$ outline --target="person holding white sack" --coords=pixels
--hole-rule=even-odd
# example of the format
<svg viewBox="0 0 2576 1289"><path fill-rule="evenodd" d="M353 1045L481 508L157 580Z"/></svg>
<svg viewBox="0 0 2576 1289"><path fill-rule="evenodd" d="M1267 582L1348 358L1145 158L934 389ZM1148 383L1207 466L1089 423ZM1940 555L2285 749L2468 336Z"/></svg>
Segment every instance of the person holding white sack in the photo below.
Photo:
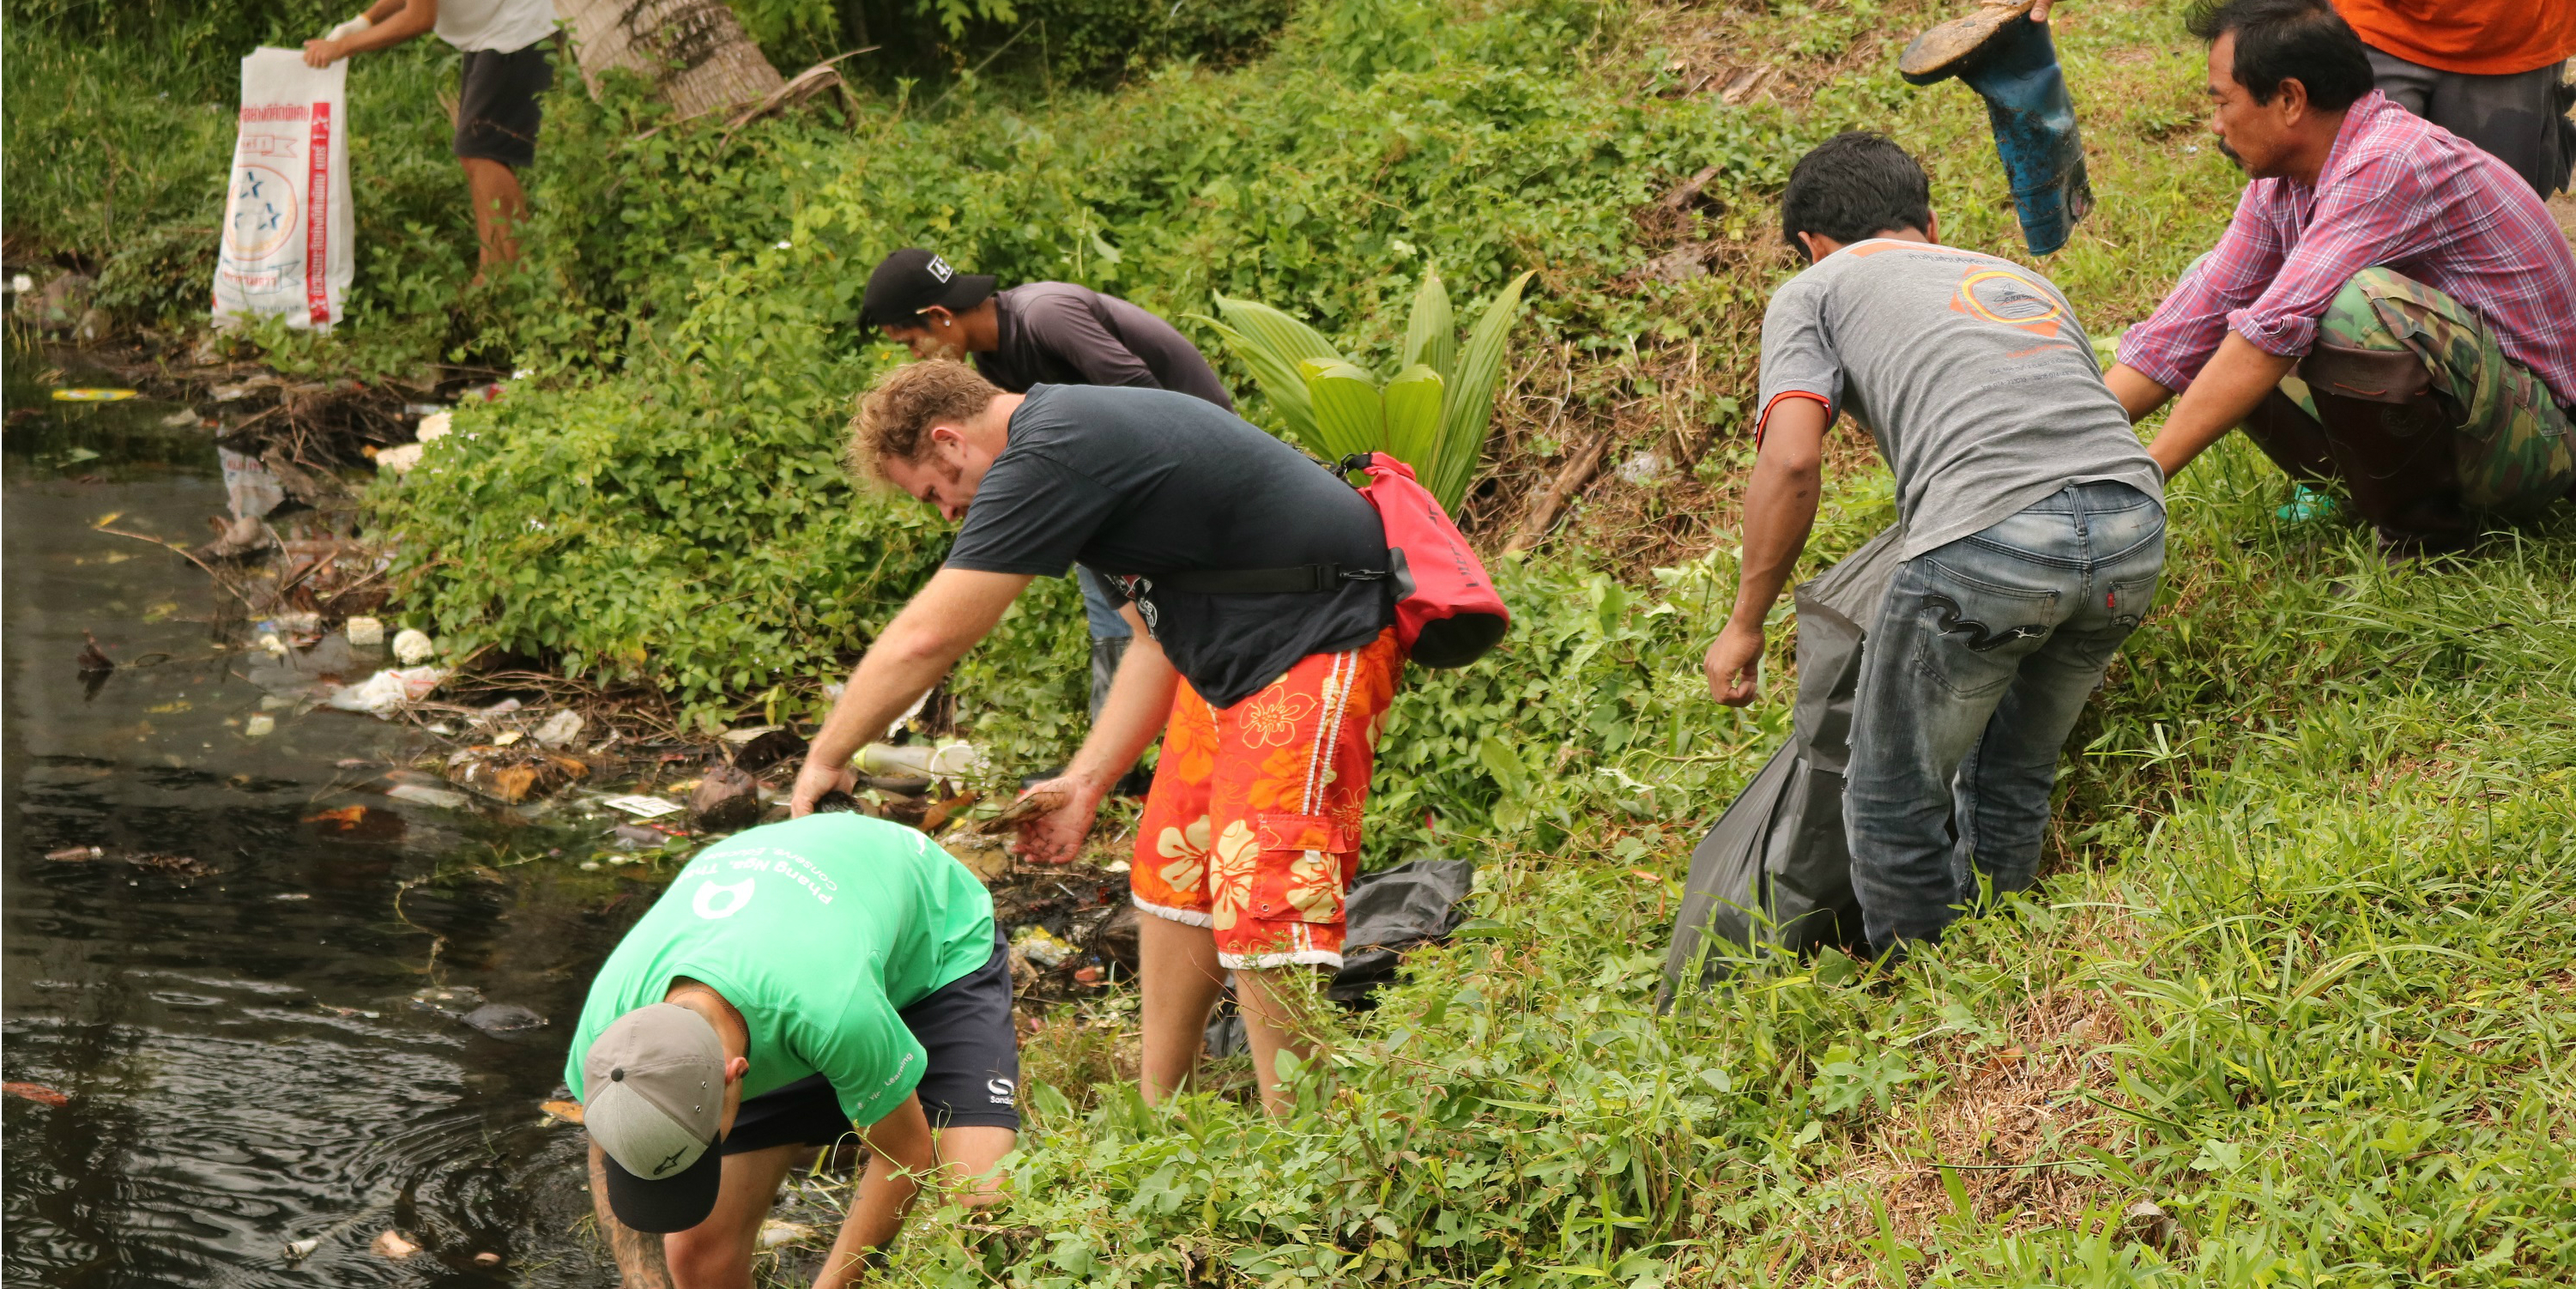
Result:
<svg viewBox="0 0 2576 1289"><path fill-rule="evenodd" d="M519 250L511 229L524 215L525 197L516 172L533 162L541 114L539 98L552 82L546 44L557 26L552 0L377 0L370 9L303 47L305 64L324 68L354 53L390 48L432 30L464 55L452 150L466 172L481 253L476 285L496 265L515 261Z"/></svg>

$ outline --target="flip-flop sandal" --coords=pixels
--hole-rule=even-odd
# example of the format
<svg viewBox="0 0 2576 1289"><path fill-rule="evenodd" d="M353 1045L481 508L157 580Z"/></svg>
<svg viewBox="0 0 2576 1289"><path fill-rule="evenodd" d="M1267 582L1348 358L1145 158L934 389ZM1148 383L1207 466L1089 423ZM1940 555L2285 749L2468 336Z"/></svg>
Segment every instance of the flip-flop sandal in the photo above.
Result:
<svg viewBox="0 0 2576 1289"><path fill-rule="evenodd" d="M1929 85L1953 75L1981 51L2000 33L2029 12L2036 0L1987 0L1976 11L1929 28L1914 38L1899 57L1898 69L1904 80L1917 85Z"/></svg>

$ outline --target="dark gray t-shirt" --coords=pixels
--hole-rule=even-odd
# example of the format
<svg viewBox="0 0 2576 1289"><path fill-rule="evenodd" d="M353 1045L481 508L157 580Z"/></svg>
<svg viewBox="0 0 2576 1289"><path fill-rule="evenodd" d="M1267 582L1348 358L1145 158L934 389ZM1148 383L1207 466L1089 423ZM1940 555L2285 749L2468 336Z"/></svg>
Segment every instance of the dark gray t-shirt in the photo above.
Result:
<svg viewBox="0 0 2576 1289"><path fill-rule="evenodd" d="M1007 444L982 479L945 565L956 569L1061 577L1075 561L1113 578L1193 570L1252 570L1330 563L1358 570L1388 567L1384 528L1374 508L1336 475L1254 426L1187 394L1132 388L1039 384L1009 418ZM1269 684L1305 655L1361 647L1393 620L1388 581L1350 582L1332 592L1204 595L1151 587L1136 601L1154 636L1181 675L1214 707L1229 707Z"/></svg>
<svg viewBox="0 0 2576 1289"><path fill-rule="evenodd" d="M2126 483L2161 501L2162 475L2107 387L2088 338L2062 294L2037 272L2002 259L1949 247L1894 239L1869 239L1829 255L1779 288L1767 309L1763 329L1759 403L1765 414L1784 396L1814 396L1868 428L1894 474L1904 535L1900 557L1909 559L1992 525L2071 483L2104 480Z"/></svg>
<svg viewBox="0 0 2576 1289"><path fill-rule="evenodd" d="M1009 392L1026 392L1040 383L1160 388L1192 395L1231 411L1231 398L1202 354L1170 324L1137 305L1072 284L1040 281L997 292L998 349L974 356L979 371L997 386Z"/></svg>

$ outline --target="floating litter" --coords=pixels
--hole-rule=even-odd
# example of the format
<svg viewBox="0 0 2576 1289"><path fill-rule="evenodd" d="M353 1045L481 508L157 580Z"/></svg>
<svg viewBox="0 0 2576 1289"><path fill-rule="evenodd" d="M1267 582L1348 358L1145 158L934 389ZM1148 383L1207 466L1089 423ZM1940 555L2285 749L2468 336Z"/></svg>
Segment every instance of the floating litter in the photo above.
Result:
<svg viewBox="0 0 2576 1289"><path fill-rule="evenodd" d="M682 811L684 807L661 798L638 795L630 795L606 799L602 804L614 809L646 819L655 818Z"/></svg>
<svg viewBox="0 0 2576 1289"><path fill-rule="evenodd" d="M101 388L67 388L53 390L51 396L54 401L89 403L120 401L137 397L138 391L128 388Z"/></svg>
<svg viewBox="0 0 2576 1289"><path fill-rule="evenodd" d="M763 1222L756 1238L757 1247L761 1250L769 1250L809 1238L815 1233L812 1227L771 1219Z"/></svg>
<svg viewBox="0 0 2576 1289"><path fill-rule="evenodd" d="M406 783L387 788L385 795L392 799L443 809L463 809L471 804L470 798L461 793Z"/></svg>

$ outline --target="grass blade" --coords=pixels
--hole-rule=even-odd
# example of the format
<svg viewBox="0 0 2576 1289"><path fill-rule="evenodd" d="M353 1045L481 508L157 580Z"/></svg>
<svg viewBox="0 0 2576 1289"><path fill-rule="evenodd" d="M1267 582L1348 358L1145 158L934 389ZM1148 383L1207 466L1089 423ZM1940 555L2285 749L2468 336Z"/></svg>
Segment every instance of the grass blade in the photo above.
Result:
<svg viewBox="0 0 2576 1289"><path fill-rule="evenodd" d="M1388 453L1416 469L1417 475L1430 467L1438 450L1446 382L1432 366L1418 362L1403 369L1384 388L1382 396Z"/></svg>
<svg viewBox="0 0 2576 1289"><path fill-rule="evenodd" d="M1305 381L1296 364L1307 359L1340 357L1322 337L1297 321L1266 306L1216 296L1224 321L1202 315L1189 315L1216 330L1231 349L1250 368L1257 383L1299 441L1312 441L1316 427Z"/></svg>

